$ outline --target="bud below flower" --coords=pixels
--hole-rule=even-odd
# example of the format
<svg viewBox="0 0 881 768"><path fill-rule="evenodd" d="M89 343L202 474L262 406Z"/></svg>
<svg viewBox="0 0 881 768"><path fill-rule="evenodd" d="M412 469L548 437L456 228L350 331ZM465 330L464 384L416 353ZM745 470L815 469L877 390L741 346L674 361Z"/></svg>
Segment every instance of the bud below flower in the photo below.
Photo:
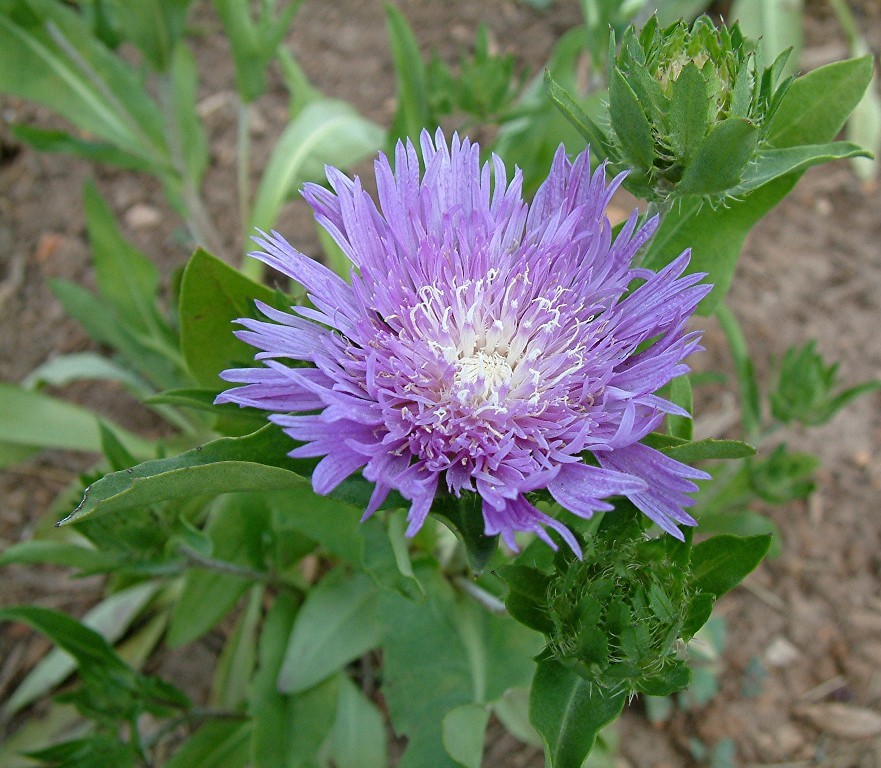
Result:
<svg viewBox="0 0 881 768"><path fill-rule="evenodd" d="M666 695L687 685L689 672L680 652L683 644L680 640L687 617L688 601L686 579L682 567L668 555L668 538L645 540L637 520L632 516L630 524L601 532L586 543L583 560L579 561L564 554L557 557L557 571L548 584L548 613L553 624L548 651L562 663L613 695L622 691Z"/></svg>

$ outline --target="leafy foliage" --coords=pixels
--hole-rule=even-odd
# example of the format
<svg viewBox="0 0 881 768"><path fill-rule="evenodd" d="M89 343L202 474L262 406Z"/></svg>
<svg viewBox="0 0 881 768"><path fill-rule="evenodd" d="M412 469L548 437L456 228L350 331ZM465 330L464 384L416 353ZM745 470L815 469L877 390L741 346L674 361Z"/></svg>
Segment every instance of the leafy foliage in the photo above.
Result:
<svg viewBox="0 0 881 768"><path fill-rule="evenodd" d="M223 369L251 364L253 351L232 334L236 319L256 316L255 299L284 310L307 299L260 285L255 267L230 267L200 191L210 153L196 105L200 76L187 39L188 0L93 0L75 5L54 0L0 0L0 90L44 105L71 124L63 130L16 125L15 134L40 151L63 152L157 177L197 247L166 303L158 269L125 238L93 184L84 191L86 225L93 251L97 293L61 280L51 286L65 310L116 357L88 353L62 356L39 367L21 387L0 384L0 464L20 461L47 447L103 455L48 515L63 524L0 553L0 565L45 563L108 576L108 596L79 621L41 607L0 609L0 620L25 622L58 646L12 694L2 713L9 717L78 672L77 683L56 698L45 734L23 744L31 760L47 766L144 766L175 745L168 768L381 768L388 764L390 730L407 741L400 766L479 766L491 713L524 739L544 742L550 766L579 768L633 691L658 697L683 689L691 676L680 647L708 629L713 604L754 569L772 546L773 525L747 507L755 498L778 504L811 492L815 458L763 443L779 424L820 425L878 381L844 388L811 343L786 354L771 394L763 393L735 317L720 304L747 232L812 165L861 154L857 146L833 139L865 90L872 72L869 57L836 63L790 81L784 56L759 64L739 29L652 19L642 31L624 28L635 3L584 3L584 24L559 38L544 73L527 82L514 56L495 54L486 27L454 68L435 56L428 61L404 16L390 5L385 9L399 100L389 131L315 89L282 44L300 2L213 2L232 50L236 82L239 215L243 227L271 228L288 198L304 181L320 179L324 163L344 166L442 121L497 130L496 150L522 167L525 188L534 192L561 140L572 151L590 141L593 159L636 168L625 183L663 217L641 265L657 270L691 246L691 270L708 272L716 287L702 309L716 311L733 351L746 440L694 440L690 418L674 415L644 441L679 462L708 462L715 479L699 494L700 531L717 534L694 545L655 534L627 500L580 526L583 560L526 540L515 559L484 531L478 494L438 495L429 522L414 540L404 538L404 500L393 493L372 520L360 520L373 488L360 476L319 497L310 488L315 461L290 458L291 441L260 414L214 403ZM144 438L38 389L79 380L119 381L167 422L162 440ZM173 684L137 671L161 639L174 648L210 634L223 639L206 708L193 704ZM277 59L290 94L289 119L253 192L250 188L250 106L267 88L267 67ZM663 395L691 413L692 381L680 375ZM345 278L352 266L325 238L326 261ZM585 53L598 65L586 91L579 67ZM678 2L665 5L697 13L706 3ZM535 500L554 516L560 508L537 492ZM123 45L136 52L140 67L118 53ZM608 47L610 25L622 50Z"/></svg>

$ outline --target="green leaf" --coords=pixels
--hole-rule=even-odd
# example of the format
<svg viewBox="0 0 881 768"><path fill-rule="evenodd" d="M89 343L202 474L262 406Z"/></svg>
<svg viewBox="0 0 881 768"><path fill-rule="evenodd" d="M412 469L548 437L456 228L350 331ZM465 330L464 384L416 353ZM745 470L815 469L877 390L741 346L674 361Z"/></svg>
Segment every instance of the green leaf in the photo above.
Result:
<svg viewBox="0 0 881 768"><path fill-rule="evenodd" d="M690 464L704 459L736 459L749 457L756 453L756 449L743 441L708 438L702 440L685 444L662 449L665 454L681 462Z"/></svg>
<svg viewBox="0 0 881 768"><path fill-rule="evenodd" d="M415 571L432 599L417 603L390 592L381 593L381 612L390 629L384 643L384 694L395 731L408 738L408 745L400 764L401 768L428 766L432 768L452 768L455 764L447 755L443 745L443 719L446 713L464 704L493 702L509 688L527 685L535 668L531 658L541 647L541 638L510 619L488 614L469 599L455 593L444 577L433 568L423 567Z"/></svg>
<svg viewBox="0 0 881 768"><path fill-rule="evenodd" d="M15 606L0 609L0 621L16 621L26 624L50 638L57 646L68 653L82 667L105 668L109 671L129 669L105 639L98 633L66 615L49 609L36 606ZM22 706L14 699L4 705L4 713L16 712L16 706Z"/></svg>
<svg viewBox="0 0 881 768"><path fill-rule="evenodd" d="M164 764L164 768L244 768L248 763L249 742L252 731L251 723L238 720L224 720L210 720L203 725L179 747L172 757Z"/></svg>
<svg viewBox="0 0 881 768"><path fill-rule="evenodd" d="M338 768L385 768L389 765L388 748L388 740L383 717L375 705L344 675L340 675L336 719L333 728L331 747L334 765Z"/></svg>
<svg viewBox="0 0 881 768"><path fill-rule="evenodd" d="M244 701L256 660L257 637L258 627L262 617L264 590L263 585L255 585L249 592L245 608L240 615L232 632L227 639L219 658L215 670L210 698L210 704L220 709L234 710Z"/></svg>
<svg viewBox="0 0 881 768"><path fill-rule="evenodd" d="M741 417L746 435L751 438L759 434L762 422L760 394L751 358L744 334L734 313L722 303L716 309L716 316L728 342L737 376L740 393Z"/></svg>
<svg viewBox="0 0 881 768"><path fill-rule="evenodd" d="M805 145L776 149L759 150L756 154L754 162L748 166L742 181L731 194L742 195L786 174L796 172L801 172L813 166L837 160L860 157L869 157L870 153L862 149L857 145L845 141L815 145Z"/></svg>
<svg viewBox="0 0 881 768"><path fill-rule="evenodd" d="M812 341L800 348L792 347L787 350L781 365L776 389L770 396L772 414L779 422L788 423L794 420L810 426L822 424L829 420L850 401L861 395L881 388L881 381L868 381L835 394L832 390L836 387L839 367L836 363L828 365L816 350L816 343Z"/></svg>
<svg viewBox="0 0 881 768"><path fill-rule="evenodd" d="M174 350L165 345L159 350L148 348L121 321L115 310L108 303L75 283L60 279L50 280L50 288L61 304L66 314L79 322L94 340L112 347L119 351L143 378L162 388L182 387L181 374L177 359L171 359Z"/></svg>
<svg viewBox="0 0 881 768"><path fill-rule="evenodd" d="M202 387L219 388L226 386L218 377L219 372L239 364L253 364L255 350L234 336L234 321L240 318L259 316L253 302L258 299L270 305L277 304L276 293L250 279L202 249L197 249L187 264L183 274L180 293L179 308L181 331L181 349L188 368L195 379Z"/></svg>
<svg viewBox="0 0 881 768"><path fill-rule="evenodd" d="M97 280L101 294L114 308L123 322L140 333L159 337L166 331L156 310L155 300L158 289L158 270L148 258L128 243L116 226L113 212L100 195L93 182L88 182L84 191L84 206L89 238L92 248Z"/></svg>
<svg viewBox="0 0 881 768"><path fill-rule="evenodd" d="M738 21L744 36L756 41L757 55L756 65L759 71L771 65L779 54L787 50L792 50L784 75L794 74L798 67L803 45L803 3L790 0L735 0L728 15L731 22Z"/></svg>
<svg viewBox="0 0 881 768"><path fill-rule="evenodd" d="M708 97L708 83L695 63L691 61L682 70L679 76L672 84L671 101L669 116L670 130L675 149L687 165L694 157L706 136L709 120Z"/></svg>
<svg viewBox="0 0 881 768"><path fill-rule="evenodd" d="M230 43L235 69L236 86L240 96L246 103L252 102L266 91L265 69L275 56L279 45L286 35L291 22L302 0L293 0L284 6L276 18L275 14L276 2L261 2L258 7L256 20L251 17L252 5L238 0L214 0L214 6L223 24L226 36Z"/></svg>
<svg viewBox="0 0 881 768"><path fill-rule="evenodd" d="M682 627L681 636L683 640L688 641L709 621L716 600L715 596L709 593L699 592L690 600L685 620Z"/></svg>
<svg viewBox="0 0 881 768"><path fill-rule="evenodd" d="M60 130L49 130L23 124L17 124L10 127L11 132L15 138L27 144L39 152L70 154L94 162L105 163L129 170L149 172L154 171L154 163L141 157L127 153L108 143L81 138Z"/></svg>
<svg viewBox="0 0 881 768"><path fill-rule="evenodd" d="M760 563L767 553L771 542L771 535L761 535L742 538L729 535L717 535L693 547L691 560L693 577L696 588L718 598L739 584Z"/></svg>
<svg viewBox="0 0 881 768"><path fill-rule="evenodd" d="M178 148L184 162L186 183L198 189L208 163L208 146L203 127L196 110L198 99L198 72L195 59L187 47L181 43L175 47L171 61L171 105L174 121L173 131L175 139L179 144ZM192 0L172 0L180 5L187 5ZM169 0L149 0L165 4Z"/></svg>
<svg viewBox="0 0 881 768"><path fill-rule="evenodd" d="M273 713L265 709L261 711L261 719L268 720L267 724L275 728L262 734L260 751L256 753L255 768L313 768L319 765L319 753L323 752L337 720L338 691L342 675L337 675L297 696L281 696ZM277 739L277 743L271 745L266 742L269 737ZM254 727L261 728L259 719ZM255 730L255 743L258 734Z"/></svg>
<svg viewBox="0 0 881 768"><path fill-rule="evenodd" d="M592 156L601 161L608 156L610 147L609 138L605 133L587 114L573 97L555 81L549 69L545 71L545 85L549 97L556 107L584 138L591 147Z"/></svg>
<svg viewBox="0 0 881 768"><path fill-rule="evenodd" d="M394 590L411 599L421 599L425 597L425 591L414 574L410 557L408 543L404 533L405 520L403 511L397 511L389 516L387 526L374 517L358 525L356 530L362 540L361 564L364 570L380 588Z"/></svg>
<svg viewBox="0 0 881 768"><path fill-rule="evenodd" d="M338 568L322 580L308 595L300 611L291 634L278 680L278 689L284 693L301 693L334 674L346 665L380 644L387 628L377 617L379 594L373 580L362 574L348 575L343 568Z"/></svg>
<svg viewBox="0 0 881 768"><path fill-rule="evenodd" d="M761 498L769 503L780 504L799 498L805 498L813 492L815 485L812 476L822 463L815 455L798 452L790 452L784 443L776 447L771 456L763 461L753 461L748 464L750 488Z"/></svg>
<svg viewBox="0 0 881 768"><path fill-rule="evenodd" d="M320 100L324 98L320 91L311 84L302 68L286 48L280 47L278 51L278 58L282 76L289 95L288 113L290 119L294 119L309 102Z"/></svg>
<svg viewBox="0 0 881 768"><path fill-rule="evenodd" d="M724 193L739 184L758 141L758 127L747 120L740 118L728 118L715 126L700 145L677 187L677 195L711 195Z"/></svg>
<svg viewBox="0 0 881 768"><path fill-rule="evenodd" d="M113 668L123 663L109 644L121 638L159 589L159 584L146 582L118 592L108 597L86 613L81 623L57 613L30 614L17 620L23 621L50 637L60 648L51 650L23 680L5 703L2 710L4 716L9 717L52 690L71 674L79 663L93 663L92 655L81 656L77 650L77 643L86 642L86 638L99 637L101 642L95 652ZM107 648L118 661L108 661Z"/></svg>
<svg viewBox="0 0 881 768"><path fill-rule="evenodd" d="M279 538L285 537L290 530L298 533L317 543L326 551L339 558L349 565L358 568L362 567L364 549L370 537L361 538L360 521L363 510L343 503L336 499L309 494L305 498L302 488L289 491L279 491L267 494L268 503L273 511L274 527Z"/></svg>
<svg viewBox="0 0 881 768"><path fill-rule="evenodd" d="M277 687L277 679L298 607L298 602L293 595L282 593L277 596L269 610L259 636L258 651L258 667L249 690L248 709L253 718L254 728L250 748L250 755L254 768L279 768L288 764L288 757L292 751L290 742L295 738L292 732L292 698L281 694Z"/></svg>
<svg viewBox="0 0 881 768"><path fill-rule="evenodd" d="M118 564L118 559L114 556L96 549L62 541L42 540L30 540L11 545L0 553L0 566L23 563L32 564L47 564L78 569L84 571L93 572L111 569Z"/></svg>
<svg viewBox="0 0 881 768"><path fill-rule="evenodd" d="M174 606L167 641L171 647L179 647L197 639L223 618L234 606L252 583L246 576L211 569L189 568L186 573L181 594ZM270 523L270 512L264 499L254 494L235 494L220 499L205 530L211 542L211 559L260 571L264 568L264 548Z"/></svg>
<svg viewBox="0 0 881 768"><path fill-rule="evenodd" d="M780 533L775 523L765 515L749 510L742 510L733 512L703 513L699 515L699 523L701 531L705 533L722 534L730 534L741 537L745 537L762 534L771 534L772 542L768 553L769 557L774 558L780 554Z"/></svg>
<svg viewBox="0 0 881 768"><path fill-rule="evenodd" d="M434 127L432 117L429 110L425 67L419 44L403 14L388 2L385 7L388 32L397 85L397 107L388 138L390 143L400 139L411 138L415 143L422 129L430 129Z"/></svg>
<svg viewBox="0 0 881 768"><path fill-rule="evenodd" d="M349 103L328 99L308 103L292 122L288 124L273 151L257 191L249 226L268 231L274 224L284 201L304 182L322 178L325 164L345 168L379 149L383 145L384 133L380 127L363 117Z"/></svg>
<svg viewBox="0 0 881 768"><path fill-rule="evenodd" d="M29 448L55 448L98 453L102 450L98 418L86 409L41 393L25 390L11 384L0 382L0 432L4 443ZM112 428L126 447L133 453L140 456L150 455L153 451L150 443L114 424Z"/></svg>
<svg viewBox="0 0 881 768"><path fill-rule="evenodd" d="M512 618L530 628L545 634L554 632L554 623L549 612L547 597L550 578L538 569L529 566L517 565L507 565L498 569L498 574L507 584L509 591L505 598L505 605Z"/></svg>
<svg viewBox="0 0 881 768"><path fill-rule="evenodd" d="M121 383L134 393L144 397L150 389L146 382L129 370L122 367L107 358L92 352L64 354L51 358L30 372L21 383L25 389L34 389L42 385L59 387L75 381L88 380L101 380Z"/></svg>
<svg viewBox="0 0 881 768"><path fill-rule="evenodd" d="M145 462L135 467L106 475L87 489L79 506L60 524L70 524L94 515L139 507L163 501L241 491L259 491L286 488L306 490L310 482L295 470L304 470L305 465L288 458L285 453L290 449L290 439L274 426L269 425L257 432L241 438L222 438L173 457Z"/></svg>
<svg viewBox="0 0 881 768"><path fill-rule="evenodd" d="M171 66L173 54L182 47L176 45L183 32L187 13L191 0L139 0L135 4L124 0L109 0L114 17L126 39L134 44L141 52L152 68L160 72L164 72Z"/></svg>
<svg viewBox="0 0 881 768"><path fill-rule="evenodd" d="M675 404L686 410L690 415L693 411L693 398L691 381L686 374L675 379L671 382L669 399ZM667 415L670 434L675 437L691 441L693 434L693 418L674 415Z"/></svg>
<svg viewBox="0 0 881 768"><path fill-rule="evenodd" d="M593 746L600 729L619 715L627 699L626 691L611 695L554 660L548 659L539 662L532 685L530 703L530 720L544 739L549 768L580 768Z"/></svg>
<svg viewBox="0 0 881 768"><path fill-rule="evenodd" d="M46 748L26 753L28 757L52 768L134 768L136 755L131 745L123 743L116 738L102 734L96 734L82 738L58 743Z"/></svg>
<svg viewBox="0 0 881 768"><path fill-rule="evenodd" d="M650 124L636 95L620 70L614 67L610 73L609 94L609 110L611 122L615 127L616 135L630 164L642 170L652 169L654 161L654 145Z"/></svg>
<svg viewBox="0 0 881 768"><path fill-rule="evenodd" d="M796 79L786 93L768 129L767 140L774 148L792 147L807 144L818 144L832 141L863 96L871 80L873 69L873 60L870 55L859 58L828 64ZM817 109L817 104L823 104L823 109Z"/></svg>
<svg viewBox="0 0 881 768"><path fill-rule="evenodd" d="M683 661L667 667L662 673L641 679L638 684L638 689L640 693L653 696L669 696L688 687L691 680L691 670Z"/></svg>
<svg viewBox="0 0 881 768"><path fill-rule="evenodd" d="M460 765L466 768L480 768L483 755L485 735L489 717L489 713L486 707L476 704L466 704L455 708L444 716L442 725L443 735L443 743L447 753L451 757Z"/></svg>
<svg viewBox="0 0 881 768"><path fill-rule="evenodd" d="M347 682L342 675L336 676L297 696L285 696L278 690L277 680L297 610L296 600L290 595L280 594L272 605L260 636L259 652L260 664L251 689L249 708L253 715L254 731L251 747L251 760L254 768L303 768L317 764L317 755L334 729L341 726L337 708L353 705L347 698L350 691L344 693L339 689ZM376 737L367 733L365 737L365 755ZM369 718L360 711L358 717L364 725Z"/></svg>
<svg viewBox="0 0 881 768"><path fill-rule="evenodd" d="M80 14L52 0L9 0L0 19L0 90L40 103L57 112L88 134L102 138L122 150L160 168L168 166L160 113L146 92L136 72L95 38Z"/></svg>

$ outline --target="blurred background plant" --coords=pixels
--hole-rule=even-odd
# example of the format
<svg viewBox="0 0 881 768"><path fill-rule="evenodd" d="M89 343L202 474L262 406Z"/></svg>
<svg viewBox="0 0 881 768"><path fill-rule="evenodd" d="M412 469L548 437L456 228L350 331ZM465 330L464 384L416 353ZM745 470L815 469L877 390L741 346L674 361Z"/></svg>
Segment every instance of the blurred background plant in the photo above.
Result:
<svg viewBox="0 0 881 768"><path fill-rule="evenodd" d="M125 239L96 187L86 186L84 204L98 293L59 279L51 287L66 311L112 354L79 353L54 357L19 384L0 384L0 461L8 466L50 447L101 454L103 458L57 499L32 539L0 553L0 564L44 563L107 576L106 597L78 622L57 612L27 606L2 610L0 619L27 623L59 646L24 677L0 713L23 724L0 750L0 763L63 766L385 766L390 759L386 717L409 744L400 765L479 765L490 715L519 737L565 755L553 764L579 766L602 722L568 734L538 712L536 700L579 690L585 680L546 657L530 714L529 693L545 626L518 624L500 613L520 594L500 555L473 581L461 546L444 526L427 527L411 544L403 538L403 512L358 523L369 489L365 481L348 481L330 498L314 496L307 482L311 465L286 458L287 442L257 414L213 403L222 369L249 362L252 352L229 331L233 319L254 315L254 298L282 309L303 298L259 285L256 262L238 260L254 227L268 229L305 180L321 180L324 163L343 168L437 124L487 136L486 145L523 169L526 190L535 191L560 140L574 153L590 141L595 161L635 169L625 185L664 219L643 258L655 270L691 246L694 271L707 271L716 287L701 309L719 320L731 349L740 392L743 428L736 436L764 450L759 457L737 443L692 442L691 421L670 418L660 444L707 460L714 479L699 495L700 532L747 537L749 552L729 569L730 586L693 586L704 622L712 602L756 564L775 529L751 504L780 503L809 494L818 460L772 442L780 425L819 425L877 381L843 389L810 342L782 359L776 384L762 397L743 335L723 300L746 235L811 165L861 155L860 146L877 146L879 119L870 61L844 2L834 4L856 57L796 78L802 9L788 2L734 2L730 32L692 19L709 6L704 2L581 1L583 23L558 39L544 73L522 72L511 54L496 54L484 28L456 67L424 54L403 13L388 5L386 19L397 85L397 107L389 131L314 88L283 43L300 3L214 1L235 65L239 238L233 247L217 238L217 220L231 212L212 210L202 193L210 146L196 106L199 78L191 47L187 0L118 1L0 0L0 90L44 105L71 124L66 131L16 124L13 134L39 151L62 152L157 178L196 250L167 296L160 293L157 267ZM228 629L207 702L194 702L172 685L140 671L161 643L180 648L223 622ZM40 390L77 380L119 381L167 424L164 438L150 440ZM253 103L265 92L269 66L278 67L289 91L289 118L254 189L250 188ZM679 706L698 707L714 694L725 630L716 618L699 631L697 621L679 636L690 640L693 687L676 695ZM529 546L514 564L542 583L572 565L541 560ZM22 723L20 713L65 682L76 668L80 684L57 697L46 715ZM678 656L669 682L633 684L644 693L673 693L688 676ZM606 729L589 759L599 768L613 760L615 737ZM693 385L685 376L673 383L668 396L690 411ZM326 237L325 261L346 277L349 263ZM729 746L716 745L700 757L722 766ZM648 714L661 720L672 703L654 698ZM598 517L581 535L615 528ZM852 113L847 142L833 141ZM633 586L633 606L651 586ZM385 710L374 694L381 683Z"/></svg>

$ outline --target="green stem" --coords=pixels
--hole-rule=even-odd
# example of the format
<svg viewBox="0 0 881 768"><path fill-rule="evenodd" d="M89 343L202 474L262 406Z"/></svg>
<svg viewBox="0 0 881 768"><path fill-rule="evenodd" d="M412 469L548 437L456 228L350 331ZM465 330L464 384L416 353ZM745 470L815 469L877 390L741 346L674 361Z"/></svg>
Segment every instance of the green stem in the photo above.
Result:
<svg viewBox="0 0 881 768"><path fill-rule="evenodd" d="M226 710L216 710L204 708L194 708L170 720L147 738L143 739L142 746L145 751L154 747L178 728L184 724L217 719L246 721L249 716L241 712Z"/></svg>
<svg viewBox="0 0 881 768"><path fill-rule="evenodd" d="M453 579L453 583L466 594L473 598L485 608L491 612L501 615L507 615L507 610L503 602L494 595L488 592L468 578L460 576Z"/></svg>
<svg viewBox="0 0 881 768"><path fill-rule="evenodd" d="M146 159L157 167L165 164L158 159L155 153L157 148L153 141L144 131L125 106L117 97L102 78L67 38L57 24L50 20L46 24L46 29L49 35L74 64L99 92L109 105L116 113L125 126L140 143L145 148L149 148L150 154L134 153L129 147L126 150Z"/></svg>
<svg viewBox="0 0 881 768"><path fill-rule="evenodd" d="M849 46L852 50L862 46L862 40L857 23L849 6L846 0L829 0L843 33L848 42Z"/></svg>
<svg viewBox="0 0 881 768"><path fill-rule="evenodd" d="M761 411L759 391L745 337L736 316L722 303L716 308L716 315L730 348L739 386L741 403L741 415L744 431L749 441L754 442L761 436Z"/></svg>
<svg viewBox="0 0 881 768"><path fill-rule="evenodd" d="M293 585L279 578L275 574L254 569L234 563L217 559L207 556L182 543L178 548L178 552L186 558L191 565L239 577L248 580L273 586L279 588L299 590Z"/></svg>
<svg viewBox="0 0 881 768"><path fill-rule="evenodd" d="M237 184L239 216L244 251L247 251L248 233L250 222L250 208L249 204L250 184L249 174L250 164L250 134L251 112L250 105L238 97L237 102Z"/></svg>
<svg viewBox="0 0 881 768"><path fill-rule="evenodd" d="M180 197L184 210L184 217L186 226L196 243L210 251L222 259L228 261L225 247L217 235L217 228L205 208L194 180L190 176L185 158L183 144L179 131L174 107L173 88L170 76L164 75L159 78L159 87L160 101L167 133L166 138L175 175L180 184Z"/></svg>

